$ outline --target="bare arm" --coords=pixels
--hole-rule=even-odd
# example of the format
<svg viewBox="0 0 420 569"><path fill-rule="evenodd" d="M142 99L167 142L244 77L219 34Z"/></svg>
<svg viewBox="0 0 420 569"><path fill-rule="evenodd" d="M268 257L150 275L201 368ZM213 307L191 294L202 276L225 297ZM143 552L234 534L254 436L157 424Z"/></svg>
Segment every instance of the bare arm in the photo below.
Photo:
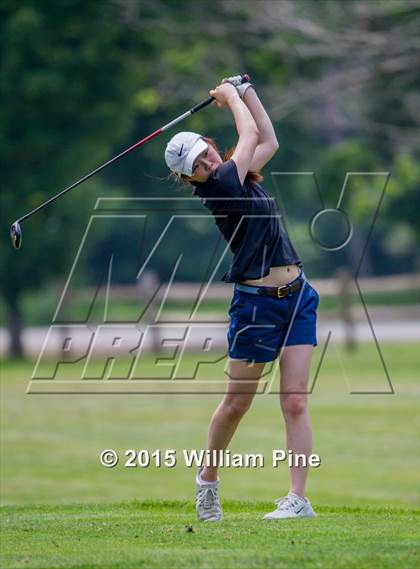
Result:
<svg viewBox="0 0 420 569"><path fill-rule="evenodd" d="M250 86L246 91L243 99L254 119L259 132L259 140L250 165L250 170L259 170L268 162L279 148L279 144L270 118L265 110L254 89Z"/></svg>
<svg viewBox="0 0 420 569"><path fill-rule="evenodd" d="M237 97L229 99L229 106L234 118L236 127L239 135L239 139L232 157L236 164L240 181L243 184L247 174L252 168L252 162L254 158L258 143L259 135L257 127L252 115L238 95Z"/></svg>
<svg viewBox="0 0 420 569"><path fill-rule="evenodd" d="M235 87L227 83L217 87L215 90L210 91L210 95L214 96L219 106L228 106L232 112L239 137L239 139L232 157L236 164L239 178L242 185L248 172L251 168L251 164L258 144L259 134L256 123L250 111L241 99L237 92Z"/></svg>

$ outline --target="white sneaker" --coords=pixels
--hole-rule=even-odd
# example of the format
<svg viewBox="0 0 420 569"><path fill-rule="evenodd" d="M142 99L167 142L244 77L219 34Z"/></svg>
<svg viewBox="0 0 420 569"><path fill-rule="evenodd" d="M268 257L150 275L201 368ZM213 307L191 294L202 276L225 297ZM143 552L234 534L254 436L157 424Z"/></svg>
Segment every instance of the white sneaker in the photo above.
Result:
<svg viewBox="0 0 420 569"><path fill-rule="evenodd" d="M277 506L276 510L265 515L263 519L269 520L294 518L303 517L308 518L317 516L316 515L308 499L304 499L297 495L291 492L289 492L287 496L274 500Z"/></svg>
<svg viewBox="0 0 420 569"><path fill-rule="evenodd" d="M222 508L219 502L218 491L219 481L213 482L206 482L201 480L198 472L196 479L196 511L198 519L207 522L216 522L221 520L223 516Z"/></svg>

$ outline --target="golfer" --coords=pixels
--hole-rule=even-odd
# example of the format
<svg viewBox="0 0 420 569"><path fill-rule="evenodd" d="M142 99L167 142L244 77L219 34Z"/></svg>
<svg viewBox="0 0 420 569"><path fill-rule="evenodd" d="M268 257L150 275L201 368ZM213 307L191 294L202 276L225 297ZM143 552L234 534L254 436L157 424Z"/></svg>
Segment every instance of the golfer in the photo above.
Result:
<svg viewBox="0 0 420 569"><path fill-rule="evenodd" d="M223 160L213 140L191 132L177 133L166 146L165 160L173 175L180 181L194 186L194 192L215 217L218 228L228 242L234 255L232 265L221 280L235 284L229 313L230 323L228 332L229 378L227 392L212 417L208 437L208 450L226 450L242 418L251 405L266 363L279 359L281 388L280 403L285 422L288 451L310 456L312 443L311 430L307 407L307 389L313 346L317 346L316 333L316 312L319 300L318 294L305 278L300 258L280 224L275 202L262 188L260 170L272 157L279 147L272 124L251 83L241 84L240 75L226 79L210 93L218 107L228 107L233 115L239 139L232 154ZM276 509L263 517L269 520L316 516L305 494L307 467L293 465L290 470L290 490L285 497L275 500ZM198 519L205 521L220 521L223 515L219 499L219 481L217 464L200 468L196 478L196 508Z"/></svg>

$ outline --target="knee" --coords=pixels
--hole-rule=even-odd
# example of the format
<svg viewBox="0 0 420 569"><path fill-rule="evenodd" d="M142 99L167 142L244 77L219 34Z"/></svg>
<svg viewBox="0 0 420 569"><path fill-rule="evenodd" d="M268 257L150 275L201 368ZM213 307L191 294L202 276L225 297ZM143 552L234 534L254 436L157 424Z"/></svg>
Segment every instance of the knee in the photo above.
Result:
<svg viewBox="0 0 420 569"><path fill-rule="evenodd" d="M299 417L306 412L307 406L307 398L306 394L283 394L281 397L281 406L283 413L286 418L295 418Z"/></svg>
<svg viewBox="0 0 420 569"><path fill-rule="evenodd" d="M224 415L229 419L234 421L241 418L245 414L249 408L251 403L251 400L247 398L235 397L233 398L228 398L223 401L222 407Z"/></svg>

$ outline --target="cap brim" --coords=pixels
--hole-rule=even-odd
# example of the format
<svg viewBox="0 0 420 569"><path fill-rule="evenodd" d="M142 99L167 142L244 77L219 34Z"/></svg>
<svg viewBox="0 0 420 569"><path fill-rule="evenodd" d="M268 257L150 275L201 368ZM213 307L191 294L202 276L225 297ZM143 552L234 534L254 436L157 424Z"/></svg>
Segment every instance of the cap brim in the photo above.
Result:
<svg viewBox="0 0 420 569"><path fill-rule="evenodd" d="M183 173L189 176L193 176L193 170L192 172L194 162L198 155L208 148L208 144L200 137L189 152L185 160L184 164Z"/></svg>

